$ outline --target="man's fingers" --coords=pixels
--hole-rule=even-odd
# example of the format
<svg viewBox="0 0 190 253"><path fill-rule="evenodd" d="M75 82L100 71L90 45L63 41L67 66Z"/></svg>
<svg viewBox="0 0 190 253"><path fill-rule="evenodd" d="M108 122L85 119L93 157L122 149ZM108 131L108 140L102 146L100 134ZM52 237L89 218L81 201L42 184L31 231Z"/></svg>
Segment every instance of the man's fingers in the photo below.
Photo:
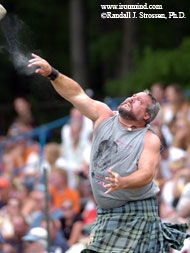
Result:
<svg viewBox="0 0 190 253"><path fill-rule="evenodd" d="M32 52L32 57L36 58L40 58L41 60L41 57L33 53Z"/></svg>
<svg viewBox="0 0 190 253"><path fill-rule="evenodd" d="M110 169L112 168L108 169L108 172L112 177L116 174Z"/></svg>
<svg viewBox="0 0 190 253"><path fill-rule="evenodd" d="M104 187L105 188L110 188L104 193L107 194L108 194L116 190L118 190L119 184L119 174L115 172L112 171L110 167L108 170L110 177L105 177L105 180L109 182L109 184L105 184Z"/></svg>
<svg viewBox="0 0 190 253"><path fill-rule="evenodd" d="M41 66L43 65L41 61L34 59L33 59L29 60L28 68L29 67L38 65Z"/></svg>
<svg viewBox="0 0 190 253"><path fill-rule="evenodd" d="M104 188L111 188L112 186L112 184L106 184L105 183Z"/></svg>
<svg viewBox="0 0 190 253"><path fill-rule="evenodd" d="M113 178L106 177L105 180L110 181L108 182L114 183L115 179Z"/></svg>
<svg viewBox="0 0 190 253"><path fill-rule="evenodd" d="M104 194L108 194L112 192L114 190L110 188L110 189L105 192Z"/></svg>
<svg viewBox="0 0 190 253"><path fill-rule="evenodd" d="M40 68L37 68L35 71L35 73L42 73L44 71Z"/></svg>

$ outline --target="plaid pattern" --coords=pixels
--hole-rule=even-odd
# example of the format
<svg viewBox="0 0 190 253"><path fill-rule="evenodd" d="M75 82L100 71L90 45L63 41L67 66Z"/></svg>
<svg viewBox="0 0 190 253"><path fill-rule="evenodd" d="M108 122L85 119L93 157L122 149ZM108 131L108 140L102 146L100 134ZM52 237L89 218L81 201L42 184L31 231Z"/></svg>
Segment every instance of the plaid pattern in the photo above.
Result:
<svg viewBox="0 0 190 253"><path fill-rule="evenodd" d="M119 253L117 252L126 253L170 253L169 247L180 250L183 246L184 239L190 236L190 235L186 234L187 224L176 224L162 223L158 215L158 207L156 198L148 198L150 199L129 202L125 205L117 208L109 209L104 209L98 208L96 221L92 227L90 242L88 247L81 252L84 253L89 253L94 251L100 253Z"/></svg>

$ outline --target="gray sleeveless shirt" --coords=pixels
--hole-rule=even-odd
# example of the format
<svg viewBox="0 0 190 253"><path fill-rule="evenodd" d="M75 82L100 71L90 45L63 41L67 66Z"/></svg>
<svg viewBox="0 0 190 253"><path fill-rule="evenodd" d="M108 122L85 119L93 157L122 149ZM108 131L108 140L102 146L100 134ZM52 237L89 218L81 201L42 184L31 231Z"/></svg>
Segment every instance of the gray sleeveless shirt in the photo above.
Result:
<svg viewBox="0 0 190 253"><path fill-rule="evenodd" d="M112 171L116 172L120 174L120 176L126 176L138 170L138 161L142 152L144 144L144 138L147 131L152 129L149 125L144 128L137 129L130 131L126 129L119 123L118 119L118 115L116 115L103 121L98 127L95 133L91 151L90 174L90 179L93 193L96 201L99 206L104 209L118 207L125 204L129 201L145 199L156 195L160 191L154 180L149 184L139 188L131 189L123 189L116 191L114 191L106 195L104 193L107 189L102 186L108 183L104 178L109 176L108 169L112 167Z"/></svg>

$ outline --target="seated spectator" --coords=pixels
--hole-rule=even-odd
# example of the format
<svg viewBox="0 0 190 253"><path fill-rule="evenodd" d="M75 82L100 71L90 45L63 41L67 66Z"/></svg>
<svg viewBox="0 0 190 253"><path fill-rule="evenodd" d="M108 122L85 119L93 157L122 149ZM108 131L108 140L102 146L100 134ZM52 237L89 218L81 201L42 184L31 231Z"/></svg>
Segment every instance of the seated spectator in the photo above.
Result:
<svg viewBox="0 0 190 253"><path fill-rule="evenodd" d="M7 244L6 239L2 244L2 250L1 248L2 252L1 250L0 252L5 253L18 253L16 248L8 243Z"/></svg>
<svg viewBox="0 0 190 253"><path fill-rule="evenodd" d="M163 113L163 108L166 102L165 93L165 88L166 88L165 84L161 82L156 82L158 83L154 83L151 87L151 91L152 95L156 98L160 105L160 110L157 116L153 121L152 123L154 124L154 122L162 123Z"/></svg>
<svg viewBox="0 0 190 253"><path fill-rule="evenodd" d="M21 213L22 207L22 202L19 198L15 197L10 197L8 201L6 206L4 208L3 206L3 211L11 217L11 216L18 215Z"/></svg>
<svg viewBox="0 0 190 253"><path fill-rule="evenodd" d="M4 177L0 177L0 209L7 204L8 200L10 196L11 186L10 182Z"/></svg>
<svg viewBox="0 0 190 253"><path fill-rule="evenodd" d="M34 227L37 227L41 226L42 220L46 219L45 218L46 204L45 193L45 189L44 185L38 185L38 188L31 192L31 197L33 198L36 209L29 215L30 225L30 229ZM62 212L61 208L59 208L53 205L53 199L51 194L49 194L48 197L48 201L49 215L51 219L56 220L60 219L61 215L62 217ZM40 188L42 189L37 189Z"/></svg>
<svg viewBox="0 0 190 253"><path fill-rule="evenodd" d="M30 195L30 191L26 185L17 178L14 178L13 183L13 190L11 194L12 197L18 198L21 203L22 203L22 207L21 212L23 215L27 217L28 214L33 210L34 210L34 202L31 198Z"/></svg>
<svg viewBox="0 0 190 253"><path fill-rule="evenodd" d="M74 205L72 200L70 199L65 199L62 203L63 216L60 220L61 224L61 231L62 231L64 236L67 240L68 244L71 246L76 243L77 243L81 236L83 225L82 215L76 213L74 209Z"/></svg>
<svg viewBox="0 0 190 253"><path fill-rule="evenodd" d="M28 140L24 139L21 140L17 141L15 144L14 150L12 154L13 155L14 155L15 162L17 166L15 166L21 170L22 168L22 173L34 175L33 174L39 173L39 159L40 161L39 154L39 144L36 142L28 142Z"/></svg>
<svg viewBox="0 0 190 253"><path fill-rule="evenodd" d="M68 186L67 177L67 173L65 170L55 167L51 172L49 178L50 189L50 193L52 194L53 201L53 205L59 208L62 206L62 203L64 199L72 199L76 213L79 213L80 211L80 197L79 192L75 189L73 189Z"/></svg>
<svg viewBox="0 0 190 253"><path fill-rule="evenodd" d="M24 253L36 253L34 252L43 253L47 253L46 248L41 242L37 241L33 242L32 243L30 242L26 244L25 248Z"/></svg>
<svg viewBox="0 0 190 253"><path fill-rule="evenodd" d="M90 186L89 188L89 195L88 200L87 200L82 213L83 223L85 226L85 230L89 232L89 229L94 222L96 218L97 213L96 204L91 188Z"/></svg>
<svg viewBox="0 0 190 253"><path fill-rule="evenodd" d="M16 249L16 252L23 253L24 253L23 242L22 243L22 238L26 233L28 229L28 225L24 217L24 216L20 215L22 214L18 215L12 216L11 220L13 227L14 234L10 238L5 241Z"/></svg>
<svg viewBox="0 0 190 253"><path fill-rule="evenodd" d="M183 118L180 118L175 120L172 127L173 141L171 145L171 149L178 150L177 152L180 153L184 152L185 156L186 156L186 152L189 150L190 146L190 124L188 120ZM175 154L171 155L172 157L176 157L176 152Z"/></svg>
<svg viewBox="0 0 190 253"><path fill-rule="evenodd" d="M42 167L41 171L44 167L49 171L51 171L52 168L55 167L57 159L60 157L61 150L60 145L54 142L50 142L46 144L44 150L44 159L41 166Z"/></svg>
<svg viewBox="0 0 190 253"><path fill-rule="evenodd" d="M190 218L190 182L188 182L184 187L182 191L181 195L179 199L179 201L176 208L177 208L177 212L180 217L185 218ZM187 171L188 175L187 173L188 178L190 175L190 171Z"/></svg>
<svg viewBox="0 0 190 253"><path fill-rule="evenodd" d="M1 171L1 175L5 177L5 178L9 178L11 180L15 175L16 170L17 166L17 164L15 160L14 151L14 145L12 144L8 144L10 145L5 146L2 151L2 158Z"/></svg>
<svg viewBox="0 0 190 253"><path fill-rule="evenodd" d="M59 252L63 252L64 253L69 247L69 246L66 239L62 233L60 231L60 226L58 226L58 224L55 220L49 219L49 227L50 245L51 245L50 252L53 253L57 253L59 249ZM43 220L41 226L46 229L47 229L47 224L46 220Z"/></svg>
<svg viewBox="0 0 190 253"><path fill-rule="evenodd" d="M178 200L181 194L182 190L181 190L187 182L185 177L183 176L188 174L184 172L184 168L186 160L182 158L169 163L170 169L172 173L172 177L169 181L165 183L161 196L160 213L160 217L164 219L165 219L171 216L175 213L175 208Z"/></svg>
<svg viewBox="0 0 190 253"><path fill-rule="evenodd" d="M170 123L175 118L183 118L190 119L189 116L190 116L189 105L186 99L185 99L183 91L180 85L173 83L175 84L171 84L166 87L165 94L167 102L165 105L163 119L166 124Z"/></svg>
<svg viewBox="0 0 190 253"><path fill-rule="evenodd" d="M152 94L160 104L162 107L162 103L163 105L166 101L165 96L165 91L166 85L163 83L161 82L158 82L154 83L151 87L151 92Z"/></svg>
<svg viewBox="0 0 190 253"><path fill-rule="evenodd" d="M6 204L0 210L0 221L1 219L0 226L0 230L4 239L7 239L12 237L14 233L14 229L11 220L12 215L14 215L14 207L12 208L10 208L11 199L9 199ZM20 213L16 206L15 210L15 214L18 214ZM18 211L18 213L16 212Z"/></svg>
<svg viewBox="0 0 190 253"><path fill-rule="evenodd" d="M190 118L190 109L188 101L185 99L183 91L180 85L178 84L171 84L166 87L165 94L167 102L163 107L163 114L162 123L163 121L162 131L166 140L167 144L170 145L172 141L172 132L173 121L176 119L183 118L189 120Z"/></svg>
<svg viewBox="0 0 190 253"><path fill-rule="evenodd" d="M183 189L176 208L176 216L177 216L181 219L182 217L183 221L184 222L186 222L188 224L190 216L190 182L188 182ZM190 238L189 238L184 241L184 245L181 251L174 250L173 253L186 253L190 252ZM190 229L189 227L187 232L190 233ZM188 175L189 177L190 173L188 170Z"/></svg>
<svg viewBox="0 0 190 253"><path fill-rule="evenodd" d="M31 229L28 233L23 236L22 239L24 246L24 253L30 253L34 252L39 253L46 253L47 245L47 232L44 228L40 227L36 227L36 228Z"/></svg>

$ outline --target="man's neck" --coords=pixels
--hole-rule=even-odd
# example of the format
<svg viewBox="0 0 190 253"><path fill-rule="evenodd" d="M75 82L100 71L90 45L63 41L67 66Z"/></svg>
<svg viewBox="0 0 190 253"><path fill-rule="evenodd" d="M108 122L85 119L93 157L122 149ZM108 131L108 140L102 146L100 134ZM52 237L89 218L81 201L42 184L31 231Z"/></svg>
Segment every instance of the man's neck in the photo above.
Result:
<svg viewBox="0 0 190 253"><path fill-rule="evenodd" d="M144 128L145 126L144 122L133 121L131 120L127 120L123 119L119 114L118 120L119 118L119 123L125 128L128 130L132 130L140 128Z"/></svg>

